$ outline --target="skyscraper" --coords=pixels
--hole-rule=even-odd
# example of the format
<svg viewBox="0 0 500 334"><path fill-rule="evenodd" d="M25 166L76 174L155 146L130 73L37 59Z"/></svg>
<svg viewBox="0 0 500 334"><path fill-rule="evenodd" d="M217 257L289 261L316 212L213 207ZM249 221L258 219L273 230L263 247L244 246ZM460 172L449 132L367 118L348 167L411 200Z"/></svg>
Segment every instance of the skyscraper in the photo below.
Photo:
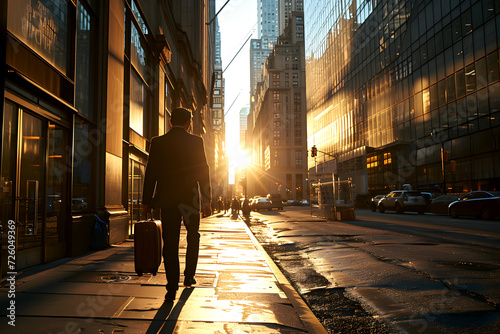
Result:
<svg viewBox="0 0 500 334"><path fill-rule="evenodd" d="M240 119L239 123L240 131L240 148L243 149L245 148L246 139L247 127L247 118L250 111L250 107L248 106L243 108L240 111Z"/></svg>
<svg viewBox="0 0 500 334"><path fill-rule="evenodd" d="M258 83L262 80L262 72L268 56L271 54L279 36L283 33L285 28L288 24L293 11L303 11L303 0L258 0L258 39L251 39L250 50L250 93L253 96ZM252 115L252 121L251 127L256 119Z"/></svg>
<svg viewBox="0 0 500 334"><path fill-rule="evenodd" d="M492 190L500 188L500 101L499 46L500 8L492 1L457 1L443 0L421 1L349 1L309 2L305 8L306 40L306 74L308 117L308 148L315 144L319 151L330 153L318 159L331 160L330 155L337 157L338 177L355 181L357 199L400 188L407 182L417 189L439 192L460 192L479 189ZM310 158L309 167L314 167L314 161Z"/></svg>

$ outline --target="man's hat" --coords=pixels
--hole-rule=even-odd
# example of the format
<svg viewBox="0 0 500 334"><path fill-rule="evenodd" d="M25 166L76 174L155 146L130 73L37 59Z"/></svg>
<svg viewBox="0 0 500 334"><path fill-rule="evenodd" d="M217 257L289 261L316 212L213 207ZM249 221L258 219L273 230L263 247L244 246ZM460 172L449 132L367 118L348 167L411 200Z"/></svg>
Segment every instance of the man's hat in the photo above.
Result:
<svg viewBox="0 0 500 334"><path fill-rule="evenodd" d="M190 121L192 117L192 114L190 110L180 107L178 107L173 110L171 114L171 121L173 125L183 125Z"/></svg>

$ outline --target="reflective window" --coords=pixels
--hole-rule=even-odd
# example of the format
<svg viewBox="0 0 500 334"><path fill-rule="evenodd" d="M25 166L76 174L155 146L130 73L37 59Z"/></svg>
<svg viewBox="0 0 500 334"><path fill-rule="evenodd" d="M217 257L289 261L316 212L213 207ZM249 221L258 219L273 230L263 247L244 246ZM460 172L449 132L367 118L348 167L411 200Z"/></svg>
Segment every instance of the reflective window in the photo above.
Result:
<svg viewBox="0 0 500 334"><path fill-rule="evenodd" d="M94 116L95 80L96 76L94 75L95 71L94 59L96 40L94 37L95 21L80 1L77 10L77 37L75 87L75 107L81 114L90 120L94 120Z"/></svg>
<svg viewBox="0 0 500 334"><path fill-rule="evenodd" d="M95 163L94 158L97 151L97 147L102 143L100 141L105 137L91 125L77 118L75 122L74 137L73 187L72 206L73 210L93 209L94 199L95 170Z"/></svg>
<svg viewBox="0 0 500 334"><path fill-rule="evenodd" d="M142 136L144 132L144 118L145 96L145 88L143 83L136 73L132 71L131 80L130 109L129 126L136 132Z"/></svg>
<svg viewBox="0 0 500 334"><path fill-rule="evenodd" d="M69 46L70 26L69 5L67 1L44 0L33 1L31 0L17 0L11 2L8 7L7 22L8 30L38 54L64 74L68 75L68 63L70 55L73 55Z"/></svg>

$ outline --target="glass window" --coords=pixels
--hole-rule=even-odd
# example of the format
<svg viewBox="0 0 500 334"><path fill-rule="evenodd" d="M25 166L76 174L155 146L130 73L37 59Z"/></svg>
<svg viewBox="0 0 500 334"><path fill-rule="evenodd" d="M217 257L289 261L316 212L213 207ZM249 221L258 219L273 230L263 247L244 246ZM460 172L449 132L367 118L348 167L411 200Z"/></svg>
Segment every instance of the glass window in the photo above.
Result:
<svg viewBox="0 0 500 334"><path fill-rule="evenodd" d="M132 64L144 79L144 80L148 81L147 69L148 61L145 47L143 46L144 42L135 25L132 22L131 27L131 54L130 56Z"/></svg>
<svg viewBox="0 0 500 334"><path fill-rule="evenodd" d="M486 88L479 90L477 93L477 105L478 115L479 117L484 116L489 114L488 92L487 88Z"/></svg>
<svg viewBox="0 0 500 334"><path fill-rule="evenodd" d="M446 75L452 75L450 74L454 73L455 69L453 61L450 60L453 59L453 52L452 48L447 48L445 51L446 66Z"/></svg>
<svg viewBox="0 0 500 334"><path fill-rule="evenodd" d="M453 45L454 58L454 62L455 68L462 68L460 67L464 66L463 53L462 40L459 41Z"/></svg>
<svg viewBox="0 0 500 334"><path fill-rule="evenodd" d="M497 38L496 33L495 20L490 20L484 25L485 37L485 48L486 52L491 52L491 51L496 49L497 47ZM500 6L500 1L499 4Z"/></svg>
<svg viewBox="0 0 500 334"><path fill-rule="evenodd" d="M480 59L476 62L476 72L477 88L479 89L485 86L488 83L487 76L486 59L485 57Z"/></svg>
<svg viewBox="0 0 500 334"><path fill-rule="evenodd" d="M149 33L148 29L140 12L134 0L131 5L132 11L141 29L143 34L146 35Z"/></svg>
<svg viewBox="0 0 500 334"><path fill-rule="evenodd" d="M488 87L489 93L490 112L492 113L496 112L500 110L500 94L497 93L500 91L500 83L498 82ZM500 121L500 117L499 119L496 119L496 122Z"/></svg>
<svg viewBox="0 0 500 334"><path fill-rule="evenodd" d="M69 40L71 23L69 19L69 1L41 0L36 1L26 0L10 1L8 8L7 21L8 30L52 65L64 74L68 75L68 63L69 57L73 54L69 45Z"/></svg>
<svg viewBox="0 0 500 334"><path fill-rule="evenodd" d="M485 55L485 50L484 37L483 26L482 26L473 31L474 41L475 59L479 59Z"/></svg>
<svg viewBox="0 0 500 334"><path fill-rule="evenodd" d="M472 30L472 24L471 11L472 10L468 9L461 15L462 27L462 35L464 36L471 32Z"/></svg>
<svg viewBox="0 0 500 334"><path fill-rule="evenodd" d="M457 121L458 125L465 123L467 120L467 112L466 99L464 98L461 99L457 101L456 113Z"/></svg>
<svg viewBox="0 0 500 334"><path fill-rule="evenodd" d="M448 123L449 127L453 127L458 125L457 120L456 103L452 102L454 103L449 103L447 106L447 115Z"/></svg>
<svg viewBox="0 0 500 334"><path fill-rule="evenodd" d="M453 42L457 42L462 36L462 28L461 19L462 18L458 17L452 21L452 34Z"/></svg>
<svg viewBox="0 0 500 334"><path fill-rule="evenodd" d="M456 73L455 79L456 81L456 92L457 97L461 97L465 95L466 91L465 84L465 69L462 69Z"/></svg>
<svg viewBox="0 0 500 334"><path fill-rule="evenodd" d="M83 202L87 209L93 209L94 197L93 185L95 184L95 165L94 158L96 150L96 146L101 143L95 141L96 138L101 138L103 135L89 124L77 118L75 122L74 141L73 183L73 200L78 200L79 202L76 207L81 208ZM74 208L76 203L75 202L73 206Z"/></svg>
<svg viewBox="0 0 500 334"><path fill-rule="evenodd" d="M439 106L441 106L446 103L446 80L442 80L438 82L438 102Z"/></svg>
<svg viewBox="0 0 500 334"><path fill-rule="evenodd" d="M435 44L436 52L437 54L441 53L444 49L443 42L443 33L441 29L435 36Z"/></svg>
<svg viewBox="0 0 500 334"><path fill-rule="evenodd" d="M484 0L486 1L482 1L483 5L483 11L485 19L485 21L489 19L495 15L495 5L494 0Z"/></svg>
<svg viewBox="0 0 500 334"><path fill-rule="evenodd" d="M477 105L476 94L471 94L466 96L466 103L467 103L466 107L468 118L468 120L476 119L477 117Z"/></svg>
<svg viewBox="0 0 500 334"><path fill-rule="evenodd" d="M93 121L94 119L94 98L95 96L93 87L95 70L94 69L94 46L96 42L94 36L94 21L83 5L79 1L77 13L77 37L75 85L75 106L80 114Z"/></svg>
<svg viewBox="0 0 500 334"><path fill-rule="evenodd" d="M476 4L472 6L472 17L474 17L474 20L472 20L473 28L474 30L478 28L479 26L483 24L483 14L481 6L481 2L477 2Z"/></svg>
<svg viewBox="0 0 500 334"><path fill-rule="evenodd" d="M464 60L465 64L469 64L473 62L474 60L474 51L473 36L474 35L470 34L464 38L464 44L463 42L464 48Z"/></svg>
<svg viewBox="0 0 500 334"><path fill-rule="evenodd" d="M472 65L467 66L465 70L466 94L472 92L476 90L476 79L475 64L470 64Z"/></svg>
<svg viewBox="0 0 500 334"><path fill-rule="evenodd" d="M496 51L487 56L487 61L488 81L490 83L499 80L499 63L498 52Z"/></svg>
<svg viewBox="0 0 500 334"><path fill-rule="evenodd" d="M451 24L449 24L443 28L443 35L444 47L445 49L449 48L452 44L452 28Z"/></svg>
<svg viewBox="0 0 500 334"><path fill-rule="evenodd" d="M455 100L456 96L455 89L455 77L453 74L446 79L447 85L446 90L446 94L447 102L451 102L451 101Z"/></svg>
<svg viewBox="0 0 500 334"><path fill-rule="evenodd" d="M132 71L131 80L130 108L129 121L129 127L142 136L144 133L144 128L143 124L144 118L145 96L145 87L142 81L134 71Z"/></svg>

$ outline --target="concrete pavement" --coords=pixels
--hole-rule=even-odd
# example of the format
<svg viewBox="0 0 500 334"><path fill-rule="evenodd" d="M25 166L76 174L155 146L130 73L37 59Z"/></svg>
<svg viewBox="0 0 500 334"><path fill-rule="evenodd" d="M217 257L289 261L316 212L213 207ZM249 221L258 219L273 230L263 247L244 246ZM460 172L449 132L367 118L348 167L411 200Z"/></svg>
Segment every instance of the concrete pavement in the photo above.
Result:
<svg viewBox="0 0 500 334"><path fill-rule="evenodd" d="M134 270L133 240L76 258L64 259L27 270L15 276L15 298L8 298L10 283L4 278L0 290L0 333L197 333L327 333L324 328L254 237L242 220L219 215L202 219L200 230L201 238L200 252L196 279L198 283L191 288L180 286L174 303L164 302L166 280L162 263L158 275L138 277ZM181 237L181 274L183 270L186 245L184 228ZM15 301L14 311L8 309L11 300ZM15 317L15 327L10 324L13 313Z"/></svg>

